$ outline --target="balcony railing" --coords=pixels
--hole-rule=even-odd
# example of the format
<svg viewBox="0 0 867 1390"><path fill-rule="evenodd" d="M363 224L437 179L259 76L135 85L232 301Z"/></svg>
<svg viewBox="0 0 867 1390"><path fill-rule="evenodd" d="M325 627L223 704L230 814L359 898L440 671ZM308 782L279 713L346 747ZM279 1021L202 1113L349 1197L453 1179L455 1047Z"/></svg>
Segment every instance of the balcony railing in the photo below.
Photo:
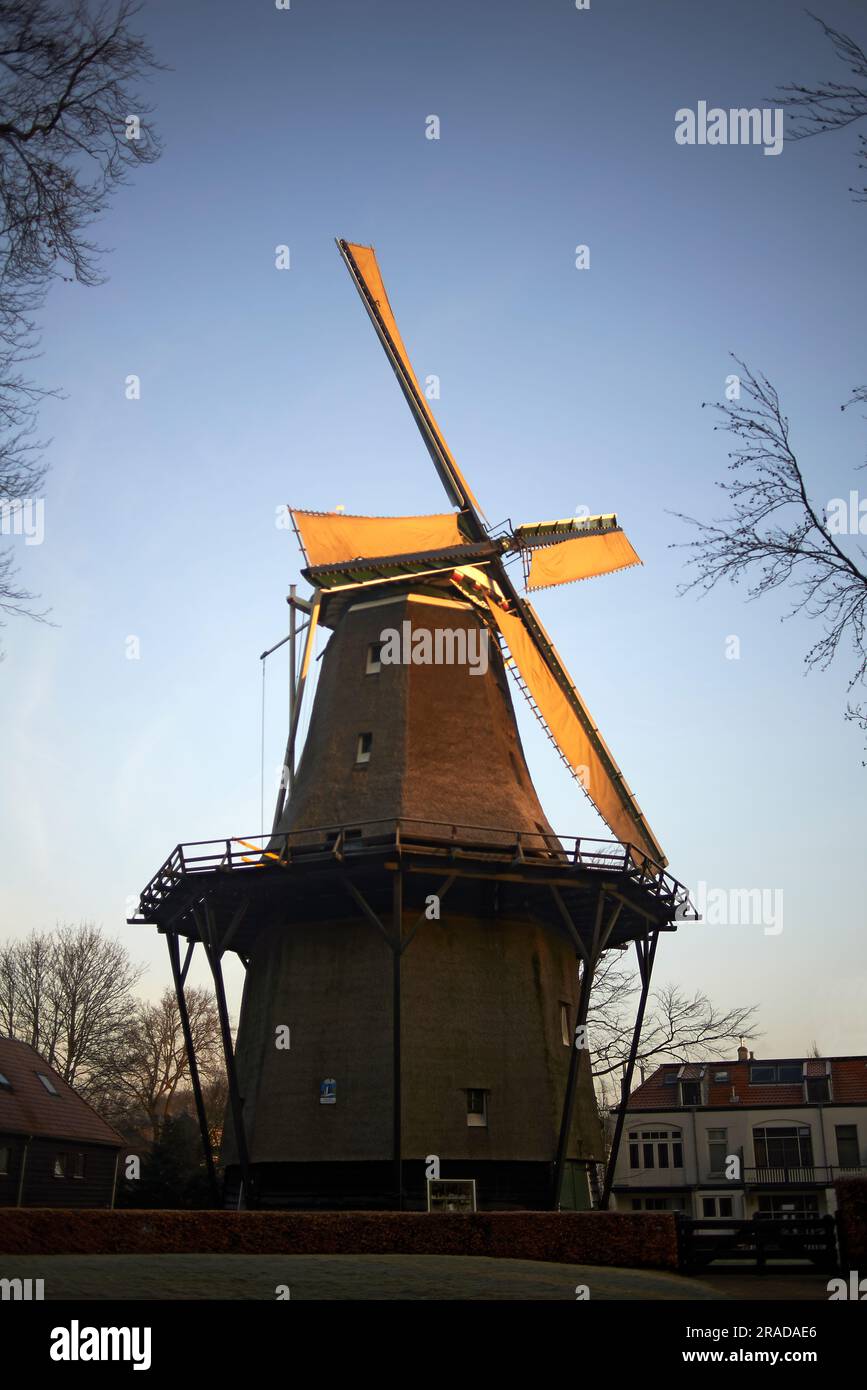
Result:
<svg viewBox="0 0 867 1390"><path fill-rule="evenodd" d="M744 1168L744 1183L748 1186L830 1186L838 1178L864 1176L867 1172L867 1166L846 1167L815 1165L775 1165Z"/></svg>
<svg viewBox="0 0 867 1390"><path fill-rule="evenodd" d="M146 915L155 912L176 887L192 876L211 873L247 873L269 868L286 869L301 861L331 856L342 859L376 846L395 853L421 851L445 853L461 849L465 855L475 848L488 859L497 858L517 863L528 870L557 866L621 877L666 907L672 918L687 921L697 918L688 890L645 853L626 842L414 820L402 818L305 829L276 835L237 837L178 845L141 894L140 911Z"/></svg>

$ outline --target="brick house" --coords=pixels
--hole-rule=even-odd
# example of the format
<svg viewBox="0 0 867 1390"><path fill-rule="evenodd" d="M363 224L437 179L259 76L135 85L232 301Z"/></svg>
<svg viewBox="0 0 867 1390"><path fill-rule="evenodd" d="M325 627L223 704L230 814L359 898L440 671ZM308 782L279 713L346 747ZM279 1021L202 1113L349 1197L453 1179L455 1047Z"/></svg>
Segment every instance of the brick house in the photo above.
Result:
<svg viewBox="0 0 867 1390"><path fill-rule="evenodd" d="M16 1039L0 1036L0 1206L49 1207L113 1207L118 1165L126 1141L85 1102L31 1046Z"/></svg>
<svg viewBox="0 0 867 1390"><path fill-rule="evenodd" d="M758 1060L742 1046L735 1061L662 1065L630 1094L613 1187L613 1206L620 1211L675 1210L696 1218L735 1218L803 1216L833 1214L835 1207L833 1184L838 1177L867 1176L867 1056Z"/></svg>

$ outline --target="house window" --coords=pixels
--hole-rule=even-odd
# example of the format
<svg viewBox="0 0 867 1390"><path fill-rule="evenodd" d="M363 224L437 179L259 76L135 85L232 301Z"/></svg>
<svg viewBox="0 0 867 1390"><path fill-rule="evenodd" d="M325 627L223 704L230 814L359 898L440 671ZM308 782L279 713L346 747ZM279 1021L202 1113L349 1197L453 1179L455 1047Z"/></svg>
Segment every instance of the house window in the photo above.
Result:
<svg viewBox="0 0 867 1390"><path fill-rule="evenodd" d="M697 1106L701 1105L701 1087L699 1081L685 1081L681 1083L681 1104L685 1106Z"/></svg>
<svg viewBox="0 0 867 1390"><path fill-rule="evenodd" d="M754 1064L750 1066L749 1080L751 1085L778 1084L800 1084L802 1080L802 1065L798 1063L775 1063L771 1064Z"/></svg>
<svg viewBox="0 0 867 1390"><path fill-rule="evenodd" d="M358 735L356 755L356 764L367 764L370 760L373 736L371 732L365 732Z"/></svg>
<svg viewBox="0 0 867 1390"><path fill-rule="evenodd" d="M835 1125L838 1166L854 1168L860 1166L860 1160L857 1125Z"/></svg>
<svg viewBox="0 0 867 1390"><path fill-rule="evenodd" d="M9 1170L10 1148L7 1146L0 1146L0 1176L8 1176Z"/></svg>
<svg viewBox="0 0 867 1390"><path fill-rule="evenodd" d="M818 1077L808 1077L805 1084L806 1088L806 1098L808 1102L819 1103L830 1101L830 1078L826 1075Z"/></svg>
<svg viewBox="0 0 867 1390"><path fill-rule="evenodd" d="M61 1179L67 1177L67 1164L68 1156L64 1153L59 1153L55 1155L53 1167L53 1177Z"/></svg>
<svg viewBox="0 0 867 1390"><path fill-rule="evenodd" d="M60 1096L52 1081L48 1076L38 1071L36 1074L46 1091L53 1096Z"/></svg>
<svg viewBox="0 0 867 1390"><path fill-rule="evenodd" d="M381 670L381 661L382 649L385 644L381 641L370 644L367 649L366 666L366 674L378 674Z"/></svg>
<svg viewBox="0 0 867 1390"><path fill-rule="evenodd" d="M811 1133L809 1127L800 1126L780 1127L772 1128L768 1127L758 1128L753 1131L757 1168L812 1168L813 1160Z"/></svg>
<svg viewBox="0 0 867 1390"><path fill-rule="evenodd" d="M683 1168L682 1136L679 1130L639 1130L629 1132L630 1168L654 1169Z"/></svg>
<svg viewBox="0 0 867 1390"><path fill-rule="evenodd" d="M759 1197L757 1216L769 1219L803 1219L818 1215L818 1197L811 1194L775 1194Z"/></svg>
<svg viewBox="0 0 867 1390"><path fill-rule="evenodd" d="M707 1130L707 1135L709 1162L709 1173L714 1174L725 1172L728 1145L727 1140L727 1130L716 1128Z"/></svg>
<svg viewBox="0 0 867 1390"><path fill-rule="evenodd" d="M4 1073L0 1073L0 1089L12 1090L11 1083Z"/></svg>
<svg viewBox="0 0 867 1390"><path fill-rule="evenodd" d="M470 1089L466 1091L467 1101L467 1126L472 1127L487 1127L487 1092L481 1089Z"/></svg>
<svg viewBox="0 0 867 1390"><path fill-rule="evenodd" d="M74 1160L73 1177L76 1179L84 1179L86 1175L86 1155L83 1153L76 1153Z"/></svg>
<svg viewBox="0 0 867 1390"><path fill-rule="evenodd" d="M729 1071L716 1071L713 1078L715 1083L719 1084L722 1083L728 1083L729 1079Z"/></svg>
<svg viewBox="0 0 867 1390"><path fill-rule="evenodd" d="M702 1213L705 1218L727 1218L732 1216L733 1210L733 1205L731 1197L703 1197L702 1202Z"/></svg>
<svg viewBox="0 0 867 1390"><path fill-rule="evenodd" d="M564 1046L570 1046L571 1042L569 1012L569 1004L560 1002L560 1021L561 1039Z"/></svg>

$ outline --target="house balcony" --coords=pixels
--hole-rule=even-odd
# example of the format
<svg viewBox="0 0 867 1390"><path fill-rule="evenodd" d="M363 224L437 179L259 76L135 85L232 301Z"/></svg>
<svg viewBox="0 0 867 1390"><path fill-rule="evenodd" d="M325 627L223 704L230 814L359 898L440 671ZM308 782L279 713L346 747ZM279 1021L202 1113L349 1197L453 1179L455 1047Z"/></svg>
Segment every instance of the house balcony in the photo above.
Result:
<svg viewBox="0 0 867 1390"><path fill-rule="evenodd" d="M806 1165L783 1165L779 1166L749 1167L744 1169L744 1186L753 1188L806 1187L824 1187L831 1186L837 1178L864 1177L867 1173L867 1166L862 1165L853 1167Z"/></svg>

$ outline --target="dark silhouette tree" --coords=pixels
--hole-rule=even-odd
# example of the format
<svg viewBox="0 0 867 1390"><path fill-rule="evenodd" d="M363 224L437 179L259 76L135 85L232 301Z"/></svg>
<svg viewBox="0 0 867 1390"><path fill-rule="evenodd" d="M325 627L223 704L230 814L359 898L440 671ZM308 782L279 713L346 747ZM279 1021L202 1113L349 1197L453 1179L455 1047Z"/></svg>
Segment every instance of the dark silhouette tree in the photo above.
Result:
<svg viewBox="0 0 867 1390"><path fill-rule="evenodd" d="M38 345L35 318L54 277L89 285L99 284L99 247L87 238L90 225L105 211L115 188L126 181L131 170L158 158L160 145L145 120L151 109L136 93L133 85L159 68L148 45L129 28L139 6L123 0L115 8L79 0L0 0L0 503L5 533L20 528L23 505L34 498L46 475L41 453L45 443L33 442L40 400L49 392L26 377L26 364L33 359ZM18 583L12 552L0 552L0 618L17 613L44 620L46 614L33 608L34 595Z"/></svg>

